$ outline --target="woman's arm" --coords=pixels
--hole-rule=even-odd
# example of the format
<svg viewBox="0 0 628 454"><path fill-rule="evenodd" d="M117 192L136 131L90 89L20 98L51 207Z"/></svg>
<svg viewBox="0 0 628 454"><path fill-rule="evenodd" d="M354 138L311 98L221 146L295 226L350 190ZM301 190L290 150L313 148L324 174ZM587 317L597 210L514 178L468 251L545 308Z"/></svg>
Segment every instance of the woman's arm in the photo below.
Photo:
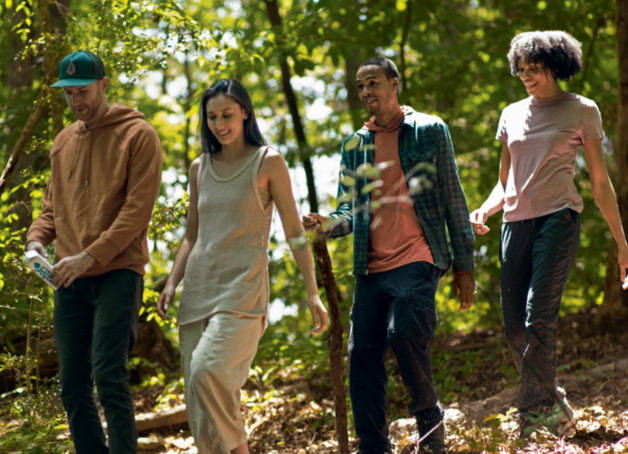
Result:
<svg viewBox="0 0 628 454"><path fill-rule="evenodd" d="M286 238L290 245L290 248L304 279L308 294L308 304L315 326L313 333L319 333L325 330L328 324L327 318L328 314L320 299L315 275L311 250L307 244L299 246L296 241L304 237L305 231L299 217L292 191L290 177L287 166L281 154L274 150L269 149L261 165L258 177L258 185L268 188L279 212Z"/></svg>
<svg viewBox="0 0 628 454"><path fill-rule="evenodd" d="M471 213L471 224L476 234L483 235L491 230L484 224L489 217L502 209L504 204L505 189L508 178L511 162L511 158L507 143L502 142L502 152L500 161L499 180L488 198L480 208Z"/></svg>
<svg viewBox="0 0 628 454"><path fill-rule="evenodd" d="M198 235L198 201L197 184L198 172L200 165L200 157L191 162L189 188L190 193L185 237L179 249L171 272L165 287L160 296L157 307L158 314L163 318L167 320L172 320L166 313L174 297L177 287L183 278L185 273L188 257L194 246Z"/></svg>
<svg viewBox="0 0 628 454"><path fill-rule="evenodd" d="M616 194L608 174L601 145L601 139L593 139L584 143L584 154L590 178L592 192L595 200L609 226L609 227L618 246L618 259L622 283L626 278L626 268L628 268L628 246L622 224L617 202Z"/></svg>

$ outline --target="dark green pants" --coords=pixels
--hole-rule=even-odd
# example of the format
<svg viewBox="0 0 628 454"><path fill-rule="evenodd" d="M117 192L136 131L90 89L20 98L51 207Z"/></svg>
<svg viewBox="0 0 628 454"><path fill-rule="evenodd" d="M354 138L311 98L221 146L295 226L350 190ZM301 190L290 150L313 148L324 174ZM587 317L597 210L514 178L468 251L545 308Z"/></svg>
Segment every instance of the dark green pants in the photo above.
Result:
<svg viewBox="0 0 628 454"><path fill-rule="evenodd" d="M502 230L501 268L501 298L505 335L517 369L523 376L517 405L520 411L526 412L539 406L553 406L562 393L556 390L556 337L561 299L578 249L580 229L580 214L570 209L566 208L555 213L523 221L503 223Z"/></svg>
<svg viewBox="0 0 628 454"><path fill-rule="evenodd" d="M137 336L139 311L142 301L143 277L130 270L115 270L100 276L77 279L69 288L61 288L55 292L54 323L55 335L60 361L61 398L67 413L72 437L77 454L94 454L107 453L116 454L137 453L137 435L133 405L128 385L129 374L126 368L126 362ZM109 439L108 448L93 397L94 382L96 383L99 399L105 411Z"/></svg>

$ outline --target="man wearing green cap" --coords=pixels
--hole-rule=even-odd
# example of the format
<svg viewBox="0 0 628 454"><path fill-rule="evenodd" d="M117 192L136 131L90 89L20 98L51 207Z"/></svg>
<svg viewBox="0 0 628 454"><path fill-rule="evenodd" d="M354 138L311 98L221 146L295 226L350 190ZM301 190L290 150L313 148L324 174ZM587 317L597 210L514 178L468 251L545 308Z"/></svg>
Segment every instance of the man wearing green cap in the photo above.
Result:
<svg viewBox="0 0 628 454"><path fill-rule="evenodd" d="M53 322L60 363L61 398L67 412L73 441L77 454L132 453L137 452L137 434L126 366L128 355L137 337L139 311L142 302L144 269L149 259L147 239L148 225L160 187L162 156L160 141L155 131L144 119L144 115L120 104L110 105L105 94L109 84L102 60L90 51L78 51L64 58L59 67L59 81L52 86L63 89L69 107L79 120L66 128L56 137L50 153L51 175L43 198L44 210L28 231L26 249L47 257L45 247L55 240L55 263L52 273L53 283L56 287ZM94 381L107 419L108 441L105 436L93 398Z"/></svg>

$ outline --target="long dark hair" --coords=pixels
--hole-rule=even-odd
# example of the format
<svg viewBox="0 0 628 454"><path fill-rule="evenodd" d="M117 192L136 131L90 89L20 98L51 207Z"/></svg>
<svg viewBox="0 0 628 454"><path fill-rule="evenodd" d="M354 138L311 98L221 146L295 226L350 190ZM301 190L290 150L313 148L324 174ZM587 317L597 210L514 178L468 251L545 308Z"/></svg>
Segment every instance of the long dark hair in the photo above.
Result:
<svg viewBox="0 0 628 454"><path fill-rule="evenodd" d="M200 104L201 118L201 135L202 151L212 154L219 152L222 148L221 144L216 138L209 128L207 122L207 103L209 99L219 94L223 94L231 97L248 113L248 118L243 121L243 129L246 142L252 145L262 146L266 144L256 120L251 99L247 91L241 83L234 79L222 79L214 84L205 91Z"/></svg>

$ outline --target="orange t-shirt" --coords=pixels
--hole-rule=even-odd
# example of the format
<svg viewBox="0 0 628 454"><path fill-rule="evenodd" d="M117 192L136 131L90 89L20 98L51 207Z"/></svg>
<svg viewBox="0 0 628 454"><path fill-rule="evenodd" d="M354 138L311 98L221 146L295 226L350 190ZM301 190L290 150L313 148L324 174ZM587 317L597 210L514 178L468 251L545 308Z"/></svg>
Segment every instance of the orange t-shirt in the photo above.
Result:
<svg viewBox="0 0 628 454"><path fill-rule="evenodd" d="M373 116L365 125L369 130L374 132L374 143L376 147L374 154L374 165L392 161L391 165L382 170L383 185L371 193L371 206L382 204L372 210L369 239L368 272L381 272L397 268L407 264L422 261L434 264L434 260L411 199L399 155L398 139L400 128L404 119L404 113L400 110L399 115L385 128L378 126Z"/></svg>

